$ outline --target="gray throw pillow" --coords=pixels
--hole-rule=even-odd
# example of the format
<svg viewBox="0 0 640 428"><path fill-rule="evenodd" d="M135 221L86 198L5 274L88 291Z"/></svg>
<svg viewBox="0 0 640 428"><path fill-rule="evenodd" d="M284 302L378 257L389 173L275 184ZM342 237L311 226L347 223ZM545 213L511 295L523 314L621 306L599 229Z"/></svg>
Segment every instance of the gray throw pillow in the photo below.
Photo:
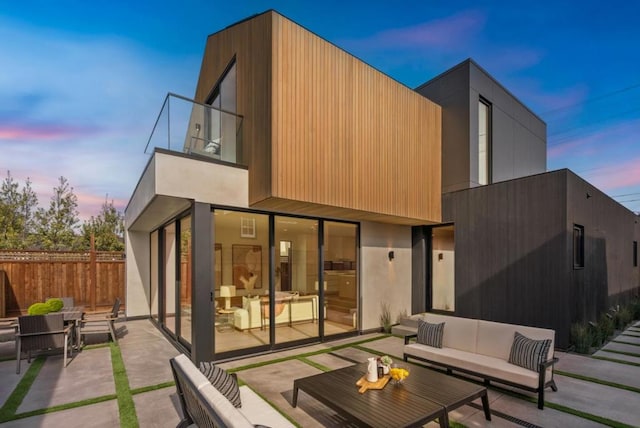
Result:
<svg viewBox="0 0 640 428"><path fill-rule="evenodd" d="M417 339L417 343L424 344L429 346L438 348L442 348L444 325L445 323L434 324L421 320L418 321Z"/></svg>
<svg viewBox="0 0 640 428"><path fill-rule="evenodd" d="M215 388L221 393L237 408L241 407L241 400L239 388L236 377L216 366L211 362L201 362L198 369L204 374Z"/></svg>
<svg viewBox="0 0 640 428"><path fill-rule="evenodd" d="M547 360L547 356L551 343L551 339L537 340L531 339L515 331L509 358L509 363L531 370L535 372L539 372L539 365Z"/></svg>

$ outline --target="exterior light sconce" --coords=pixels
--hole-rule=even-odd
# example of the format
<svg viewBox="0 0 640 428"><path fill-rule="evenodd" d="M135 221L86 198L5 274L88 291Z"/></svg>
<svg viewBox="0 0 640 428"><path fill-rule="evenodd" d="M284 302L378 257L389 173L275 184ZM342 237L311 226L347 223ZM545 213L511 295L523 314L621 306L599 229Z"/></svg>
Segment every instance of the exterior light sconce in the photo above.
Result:
<svg viewBox="0 0 640 428"><path fill-rule="evenodd" d="M392 261L395 257L394 251L389 251L388 253L388 257L389 261Z"/></svg>

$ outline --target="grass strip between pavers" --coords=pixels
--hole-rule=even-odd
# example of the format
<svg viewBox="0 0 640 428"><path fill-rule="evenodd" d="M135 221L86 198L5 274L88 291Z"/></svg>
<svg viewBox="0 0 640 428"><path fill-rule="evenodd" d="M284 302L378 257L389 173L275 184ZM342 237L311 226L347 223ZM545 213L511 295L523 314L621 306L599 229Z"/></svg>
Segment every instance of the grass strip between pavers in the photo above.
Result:
<svg viewBox="0 0 640 428"><path fill-rule="evenodd" d="M554 403L545 401L545 407L551 408L555 410L570 414L599 423L605 425L616 428L634 428L633 426L620 422L609 419L601 416L595 415L577 410L566 406ZM532 399L531 402L537 402L537 399Z"/></svg>
<svg viewBox="0 0 640 428"><path fill-rule="evenodd" d="M114 394L110 394L112 395L107 395L93 398L71 403L67 403L50 407L26 412L22 413L16 414L13 419L20 419L40 415L71 409L85 406L90 405L96 404L107 401L115 400L118 397Z"/></svg>
<svg viewBox="0 0 640 428"><path fill-rule="evenodd" d="M304 357L299 357L298 360L319 370L324 372L328 372L334 370L330 368L321 364L315 362L309 359Z"/></svg>
<svg viewBox="0 0 640 428"><path fill-rule="evenodd" d="M131 395L135 395L148 392L166 388L175 386L175 382L173 381L169 381L167 382L161 383L159 384L142 387L134 389L131 390Z"/></svg>
<svg viewBox="0 0 640 428"><path fill-rule="evenodd" d="M582 380L607 386L638 393L640 393L640 388L608 381L603 380L596 378L573 373L562 371L555 369L553 374L556 374L580 380Z"/></svg>
<svg viewBox="0 0 640 428"><path fill-rule="evenodd" d="M132 394L129 385L129 383L121 353L119 348L113 341L110 345L112 365L119 412L120 426L128 428L138 428L139 425Z"/></svg>
<svg viewBox="0 0 640 428"><path fill-rule="evenodd" d="M16 411L24 399L45 362L45 358L41 356L38 356L29 367L26 372L0 410L0 423L15 419Z"/></svg>

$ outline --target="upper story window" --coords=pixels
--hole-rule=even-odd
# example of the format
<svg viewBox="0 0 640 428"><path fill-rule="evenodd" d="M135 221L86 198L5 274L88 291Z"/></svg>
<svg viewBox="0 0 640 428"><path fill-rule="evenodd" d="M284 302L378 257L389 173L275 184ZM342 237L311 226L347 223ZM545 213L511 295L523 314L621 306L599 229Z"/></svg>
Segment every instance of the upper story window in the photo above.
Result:
<svg viewBox="0 0 640 428"><path fill-rule="evenodd" d="M584 268L584 226L574 224L573 231L573 263L574 269Z"/></svg>
<svg viewBox="0 0 640 428"><path fill-rule="evenodd" d="M486 100L480 97L478 104L478 184L483 185L489 184L491 181L491 104Z"/></svg>
<svg viewBox="0 0 640 428"><path fill-rule="evenodd" d="M637 241L633 241L633 266L636 267L638 266L638 245Z"/></svg>
<svg viewBox="0 0 640 428"><path fill-rule="evenodd" d="M218 82L211 94L206 103L214 108L209 109L205 118L205 136L207 143L204 149L209 155L221 159L231 162L237 162L237 152L239 149L237 142L237 137L238 123L236 113L237 104L236 89L236 64L234 59Z"/></svg>

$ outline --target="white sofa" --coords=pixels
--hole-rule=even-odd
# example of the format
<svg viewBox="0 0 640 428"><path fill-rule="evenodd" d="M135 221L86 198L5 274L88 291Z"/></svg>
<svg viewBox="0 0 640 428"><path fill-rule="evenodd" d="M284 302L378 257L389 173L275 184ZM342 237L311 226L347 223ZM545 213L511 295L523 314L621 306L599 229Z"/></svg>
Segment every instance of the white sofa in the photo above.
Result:
<svg viewBox="0 0 640 428"><path fill-rule="evenodd" d="M286 292L277 292L276 297L276 311L275 324L285 323L289 324L299 321L316 321L318 318L318 304L319 300L317 295L309 295L301 296ZM234 325L236 329L243 330L251 328L263 328L269 325L269 298L265 296L258 296L250 298L243 298L243 307L238 309L234 313Z"/></svg>
<svg viewBox="0 0 640 428"><path fill-rule="evenodd" d="M206 426L244 428L252 428L258 425L274 428L284 428L295 427L287 419L246 385L240 386L241 407L237 408L221 393L215 388L186 355L182 354L170 360L170 361L183 414L179 427L196 426Z"/></svg>
<svg viewBox="0 0 640 428"><path fill-rule="evenodd" d="M553 365L557 360L554 356L554 344L555 334L553 330L435 314L426 313L413 316L405 320L393 331L405 336L404 359L412 358L446 368L449 374L456 371L484 378L486 384L495 381L538 393L538 408L544 409L544 390L550 386L554 392L558 390L553 378ZM544 363L540 365L538 372L509 363L510 354L515 331L533 340L550 339L551 344ZM438 348L411 342L411 338L416 336L419 318L433 324L445 323L442 340L442 348Z"/></svg>

